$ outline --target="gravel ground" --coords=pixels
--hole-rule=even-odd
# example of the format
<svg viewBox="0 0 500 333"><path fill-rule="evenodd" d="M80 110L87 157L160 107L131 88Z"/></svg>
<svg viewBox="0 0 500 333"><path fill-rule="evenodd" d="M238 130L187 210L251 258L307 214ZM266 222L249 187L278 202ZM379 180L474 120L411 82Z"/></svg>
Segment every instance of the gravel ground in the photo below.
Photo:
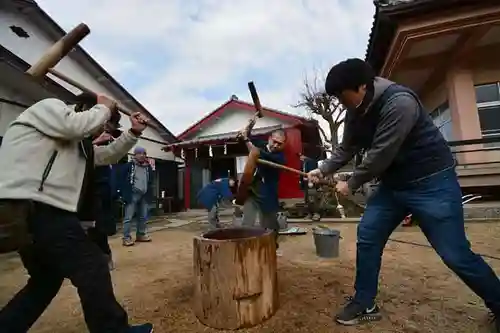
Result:
<svg viewBox="0 0 500 333"><path fill-rule="evenodd" d="M355 328L349 328L335 325L332 319L332 313L344 304L344 297L351 293L355 266L355 242L356 224L335 225L342 233L340 258L332 260L317 259L311 235L284 238L281 247L284 256L278 258L278 267L281 307L274 317L256 328L240 330L241 333L350 332L430 332L441 333L486 332L486 311L480 300L467 289L443 264L431 249L393 242L389 243L384 254L380 285L379 301L385 318L380 322ZM140 244L132 248L122 248L118 238L112 241L117 268L112 274L116 294L129 313L132 322L152 321L155 325L155 332L163 333L170 332L223 332L204 327L197 320L191 311L192 293L192 237L202 229L199 225L193 224L179 228L153 232L153 243ZM80 333L86 331L76 290L68 282L31 331L35 333ZM0 307L25 283L27 277L17 257L9 256L0 259ZM468 235L476 251L494 256L500 257L500 223L484 223L468 225ZM418 228L413 227L398 230L392 238L422 243L427 243ZM500 260L486 259L496 271L500 273Z"/></svg>

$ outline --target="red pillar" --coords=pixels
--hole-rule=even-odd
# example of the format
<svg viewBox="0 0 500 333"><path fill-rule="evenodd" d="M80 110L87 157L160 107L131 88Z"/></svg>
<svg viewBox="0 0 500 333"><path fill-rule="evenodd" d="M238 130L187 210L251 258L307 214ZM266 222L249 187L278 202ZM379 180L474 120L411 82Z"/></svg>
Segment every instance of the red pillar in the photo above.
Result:
<svg viewBox="0 0 500 333"><path fill-rule="evenodd" d="M296 169L300 169L301 165L300 158L298 154L302 152L302 141L300 128L288 128L286 130L287 140L286 147L284 152L287 166ZM282 171L280 174L280 179L278 193L280 199L298 198L302 198L303 194L299 186L299 175L286 171Z"/></svg>

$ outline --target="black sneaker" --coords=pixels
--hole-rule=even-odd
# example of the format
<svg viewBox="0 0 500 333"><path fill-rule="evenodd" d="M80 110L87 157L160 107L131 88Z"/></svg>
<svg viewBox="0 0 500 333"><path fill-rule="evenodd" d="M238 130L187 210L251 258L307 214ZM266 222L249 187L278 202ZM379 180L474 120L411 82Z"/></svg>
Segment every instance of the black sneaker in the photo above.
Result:
<svg viewBox="0 0 500 333"><path fill-rule="evenodd" d="M500 317L498 316L496 316L492 313L490 313L489 316L489 320L491 327L491 332L494 333L500 333Z"/></svg>
<svg viewBox="0 0 500 333"><path fill-rule="evenodd" d="M375 303L372 308L368 308L364 307L350 297L346 299L349 301L344 307L337 315L335 319L337 323L348 326L357 325L363 323L374 321L379 321L382 317L378 307Z"/></svg>

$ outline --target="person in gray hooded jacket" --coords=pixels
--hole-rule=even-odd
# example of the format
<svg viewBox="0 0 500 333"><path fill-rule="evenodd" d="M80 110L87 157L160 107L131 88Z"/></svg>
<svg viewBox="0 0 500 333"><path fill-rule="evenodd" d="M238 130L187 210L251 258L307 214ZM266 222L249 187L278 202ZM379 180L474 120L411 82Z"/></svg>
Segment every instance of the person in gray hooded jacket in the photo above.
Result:
<svg viewBox="0 0 500 333"><path fill-rule="evenodd" d="M360 59L349 59L332 67L327 77L325 87L326 93L337 98L347 109L343 141L322 165L308 174L308 178L316 182L323 177L334 173L349 162L358 151L366 151L365 157L353 172L352 177L346 181L337 181L336 190L345 195L353 193L365 183L375 178L380 180L379 186L368 199L366 209L358 227L355 294L335 318L339 324L354 325L364 321L381 319L375 300L383 250L390 235L409 211L419 220L419 226L444 263L480 297L496 318L494 332L499 332L500 306L500 280L482 258L472 251L465 233L461 191L455 169L455 161L447 143L414 92L408 88L376 76L370 66Z"/></svg>

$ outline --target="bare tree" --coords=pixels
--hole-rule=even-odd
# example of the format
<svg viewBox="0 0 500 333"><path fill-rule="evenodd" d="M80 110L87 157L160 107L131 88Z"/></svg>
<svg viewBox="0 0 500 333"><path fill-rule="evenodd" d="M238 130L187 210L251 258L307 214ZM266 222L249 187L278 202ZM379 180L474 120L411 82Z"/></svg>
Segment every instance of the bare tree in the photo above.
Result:
<svg viewBox="0 0 500 333"><path fill-rule="evenodd" d="M338 134L339 128L344 121L345 113L345 109L341 103L335 98L327 95L322 88L323 84L322 80L319 80L317 74L314 75L312 80L307 77L304 80L304 86L303 90L300 94L300 99L297 104L292 106L296 108L305 108L312 118L314 114L321 117L329 123L330 135L329 137L320 126L319 128L320 132L326 145L332 148L338 144ZM329 147L325 147L327 151Z"/></svg>

